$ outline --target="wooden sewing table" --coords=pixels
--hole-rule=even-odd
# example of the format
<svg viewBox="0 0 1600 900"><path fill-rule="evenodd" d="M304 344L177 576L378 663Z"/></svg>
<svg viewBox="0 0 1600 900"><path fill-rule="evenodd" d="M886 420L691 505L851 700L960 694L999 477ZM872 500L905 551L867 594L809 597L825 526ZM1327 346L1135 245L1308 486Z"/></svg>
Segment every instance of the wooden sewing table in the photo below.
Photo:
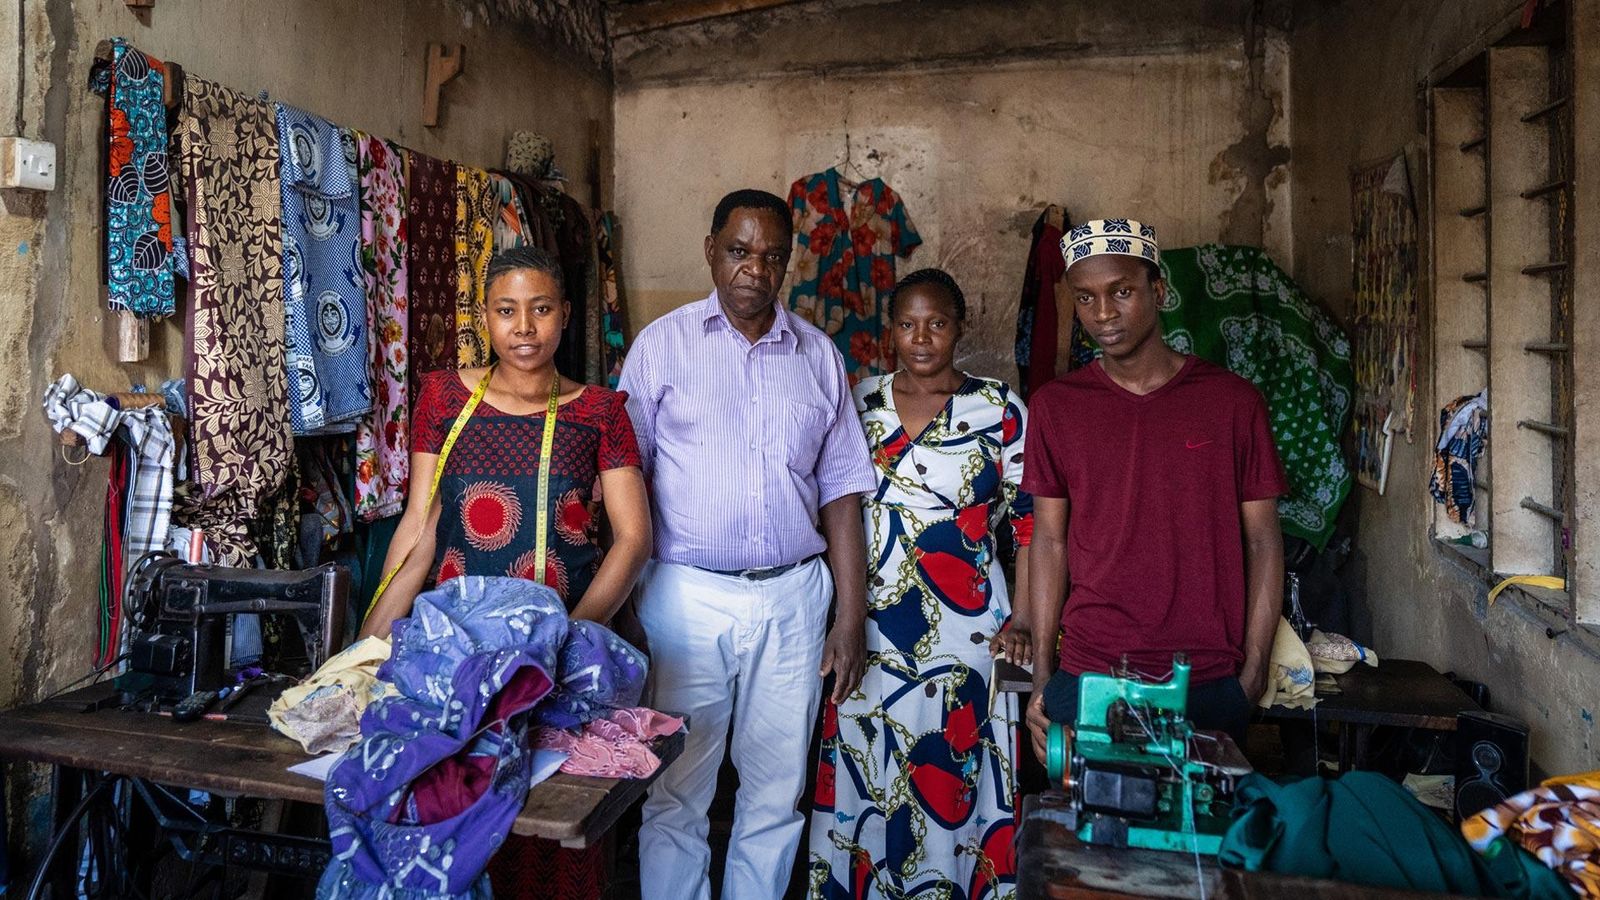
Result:
<svg viewBox="0 0 1600 900"><path fill-rule="evenodd" d="M52 791L54 832L60 832L75 816L87 783L96 773L125 781L204 791L227 797L244 797L323 805L323 782L286 770L309 759L297 743L258 723L202 720L183 724L153 713L94 707L112 692L105 684L77 690L48 701L0 712L0 759L48 764L54 768ZM526 805L513 824L512 833L558 841L566 847L584 847L600 839L654 779L595 779L558 773L531 789ZM278 841L280 859L266 859L266 863L287 862L298 852L302 862L326 852L326 841L262 834L266 849L223 850L229 862L250 868L261 859L243 859L241 854L274 857L273 841ZM77 828L71 828L51 866L57 897L76 896L70 888L77 872ZM666 767L682 753L684 733L658 739L651 747ZM267 871L293 872L310 866L265 865Z"/></svg>

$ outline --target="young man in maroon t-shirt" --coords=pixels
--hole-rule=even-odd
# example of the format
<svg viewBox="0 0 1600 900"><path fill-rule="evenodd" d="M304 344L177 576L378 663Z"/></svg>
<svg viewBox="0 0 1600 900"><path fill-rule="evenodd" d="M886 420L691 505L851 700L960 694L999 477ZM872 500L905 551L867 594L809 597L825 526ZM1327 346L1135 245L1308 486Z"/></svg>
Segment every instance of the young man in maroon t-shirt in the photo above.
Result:
<svg viewBox="0 0 1600 900"><path fill-rule="evenodd" d="M1192 665L1188 713L1199 728L1228 731L1241 739L1253 705L1265 689L1271 649L1282 601L1283 555L1276 499L1287 491L1262 396L1249 382L1209 362L1176 352L1162 340L1158 313L1167 295L1152 227L1113 218L1078 225L1062 241L1068 291L1078 318L1103 351L1101 359L1046 384L1031 396L1022 488L1034 496L1034 529L1029 571L1031 594L1025 621L1034 623L1033 694L1026 716L1040 758L1049 721L1074 723L1078 704L1078 676L1086 672L1113 672L1125 657L1131 670L1147 680L1165 680L1177 653L1184 653Z"/></svg>

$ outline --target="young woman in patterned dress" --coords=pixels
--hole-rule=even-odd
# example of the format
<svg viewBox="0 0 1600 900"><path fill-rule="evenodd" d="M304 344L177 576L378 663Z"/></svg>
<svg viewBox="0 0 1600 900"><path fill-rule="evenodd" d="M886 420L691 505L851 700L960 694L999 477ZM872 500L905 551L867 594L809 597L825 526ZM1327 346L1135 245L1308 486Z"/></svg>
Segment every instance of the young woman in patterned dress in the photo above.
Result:
<svg viewBox="0 0 1600 900"><path fill-rule="evenodd" d="M388 635L393 621L408 614L415 596L426 586L464 575L506 575L544 581L562 596L572 617L608 622L627 597L651 549L650 517L636 443L622 393L561 378L553 361L569 311L557 262L540 249L524 248L502 252L490 262L485 293L485 316L496 361L491 367L426 373L415 405L409 499L384 569L404 564L363 625L361 635ZM604 883L601 847L568 852L549 842L510 837L495 857L489 868L496 897L597 897ZM536 560L537 487L542 435L553 379L560 388L549 480L549 505L545 560ZM428 492L446 436L479 382L492 369L486 392L449 453L435 504L427 506ZM602 554L590 500L599 493L612 535L610 547ZM421 534L407 557L411 536Z"/></svg>
<svg viewBox="0 0 1600 900"><path fill-rule="evenodd" d="M993 655L1027 663L1030 653L1026 611L1012 608L996 552L996 528L1009 521L1023 574L1031 531L1031 499L1020 490L1026 408L1003 382L966 375L954 367L966 301L955 281L942 270L926 269L910 274L895 287L889 320L900 370L858 383L854 394L880 479L876 492L863 502L869 561L868 669L859 690L838 706L827 706L810 840L810 894L818 898L1009 898L1014 895L1015 867L1012 851L1017 713L1014 696L990 693Z"/></svg>

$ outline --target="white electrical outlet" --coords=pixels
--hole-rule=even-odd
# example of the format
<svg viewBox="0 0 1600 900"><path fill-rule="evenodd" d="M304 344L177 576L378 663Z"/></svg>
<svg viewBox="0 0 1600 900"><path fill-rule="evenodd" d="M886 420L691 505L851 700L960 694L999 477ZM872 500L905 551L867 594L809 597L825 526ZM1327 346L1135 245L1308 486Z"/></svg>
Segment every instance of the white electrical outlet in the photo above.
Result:
<svg viewBox="0 0 1600 900"><path fill-rule="evenodd" d="M18 137L0 137L0 187L49 191L54 189L56 184L56 149L55 144Z"/></svg>

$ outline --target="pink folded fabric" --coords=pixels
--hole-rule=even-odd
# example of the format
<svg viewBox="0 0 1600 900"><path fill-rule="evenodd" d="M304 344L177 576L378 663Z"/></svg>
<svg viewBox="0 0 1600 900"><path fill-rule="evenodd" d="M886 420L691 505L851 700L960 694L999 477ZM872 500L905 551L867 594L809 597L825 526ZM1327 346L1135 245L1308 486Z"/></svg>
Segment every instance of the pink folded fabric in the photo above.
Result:
<svg viewBox="0 0 1600 900"><path fill-rule="evenodd" d="M653 774L661 763L647 744L654 739L673 734L683 728L683 720L646 708L633 708L613 711L605 717L588 723L580 733L544 727L537 730L533 739L534 748L558 750L569 754L560 770L569 774L613 778L645 778Z"/></svg>

